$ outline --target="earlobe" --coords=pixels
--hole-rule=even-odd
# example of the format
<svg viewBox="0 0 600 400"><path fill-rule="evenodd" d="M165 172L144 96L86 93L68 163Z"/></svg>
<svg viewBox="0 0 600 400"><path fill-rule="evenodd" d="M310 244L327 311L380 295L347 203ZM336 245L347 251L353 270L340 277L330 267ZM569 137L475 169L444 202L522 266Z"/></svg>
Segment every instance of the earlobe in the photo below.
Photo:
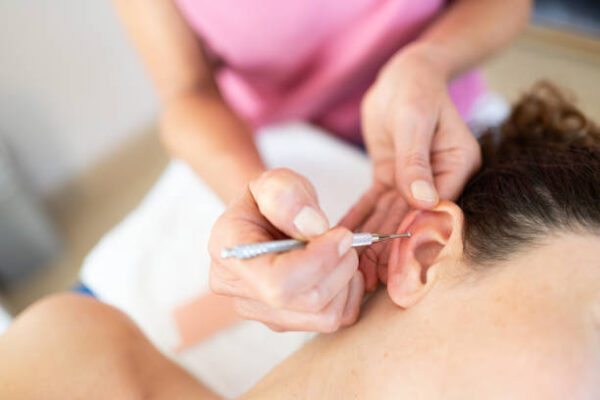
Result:
<svg viewBox="0 0 600 400"><path fill-rule="evenodd" d="M411 307L424 297L429 290L433 287L448 267L455 264L462 255L462 212L455 204L444 201L433 209L424 211L419 210L409 213L401 225L399 231L411 231L411 237L399 241L393 245L388 265L387 289L390 296L397 305L406 308Z"/></svg>

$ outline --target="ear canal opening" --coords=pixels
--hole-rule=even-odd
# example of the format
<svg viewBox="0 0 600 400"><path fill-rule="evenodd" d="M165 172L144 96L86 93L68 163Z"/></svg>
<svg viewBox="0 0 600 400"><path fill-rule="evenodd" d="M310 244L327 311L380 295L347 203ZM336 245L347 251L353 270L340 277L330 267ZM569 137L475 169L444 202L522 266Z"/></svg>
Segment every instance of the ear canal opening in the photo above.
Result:
<svg viewBox="0 0 600 400"><path fill-rule="evenodd" d="M396 241L393 245L387 270L387 290L390 297L395 304L405 309L413 306L421 300L439 282L444 282L447 276L451 276L451 271L461 267L460 258L462 254L462 243L459 230L462 229L462 215L460 209L455 205L443 199L438 206L431 210L413 210L405 218L398 231L411 233L411 237L403 240Z"/></svg>
<svg viewBox="0 0 600 400"><path fill-rule="evenodd" d="M418 237L415 238L416 242L413 252L415 258L422 267L420 273L420 280L422 284L427 284L427 274L429 267L435 263L444 247L452 232L452 218L448 213L437 211L422 211L415 219L411 225L410 230L415 232Z"/></svg>
<svg viewBox="0 0 600 400"><path fill-rule="evenodd" d="M417 260L423 267L420 272L420 279L423 284L427 283L427 275L428 267L434 263L442 249L443 249L444 245L439 243L440 242L432 241L420 245L416 248L414 252L414 256Z"/></svg>

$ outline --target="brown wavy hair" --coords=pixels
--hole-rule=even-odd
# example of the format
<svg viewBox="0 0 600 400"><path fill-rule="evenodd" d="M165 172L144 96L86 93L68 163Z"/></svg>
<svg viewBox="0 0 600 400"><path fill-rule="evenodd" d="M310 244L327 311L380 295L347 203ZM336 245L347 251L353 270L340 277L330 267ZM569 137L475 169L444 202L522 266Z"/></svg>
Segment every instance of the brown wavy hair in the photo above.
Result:
<svg viewBox="0 0 600 400"><path fill-rule="evenodd" d="M458 202L465 215L465 222L463 235L465 255L468 261L479 264L484 264L507 259L513 254L535 245L552 232L566 231L575 232L600 232L600 130L591 122L552 84L546 81L537 83L514 107L508 119L499 127L485 133L480 140L482 155L482 166L478 173L468 182Z"/></svg>

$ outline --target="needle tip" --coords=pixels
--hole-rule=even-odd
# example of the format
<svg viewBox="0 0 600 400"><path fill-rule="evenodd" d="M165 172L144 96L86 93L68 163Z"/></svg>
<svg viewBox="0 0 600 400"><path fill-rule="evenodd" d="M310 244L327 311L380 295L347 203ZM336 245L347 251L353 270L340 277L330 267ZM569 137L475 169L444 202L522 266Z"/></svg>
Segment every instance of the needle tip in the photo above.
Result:
<svg viewBox="0 0 600 400"><path fill-rule="evenodd" d="M406 233L398 234L393 234L387 236L390 238L396 238L411 237L410 231Z"/></svg>
<svg viewBox="0 0 600 400"><path fill-rule="evenodd" d="M397 234L374 234L378 239L379 241L383 240L399 238L404 238L411 237L411 233L409 232L405 233Z"/></svg>

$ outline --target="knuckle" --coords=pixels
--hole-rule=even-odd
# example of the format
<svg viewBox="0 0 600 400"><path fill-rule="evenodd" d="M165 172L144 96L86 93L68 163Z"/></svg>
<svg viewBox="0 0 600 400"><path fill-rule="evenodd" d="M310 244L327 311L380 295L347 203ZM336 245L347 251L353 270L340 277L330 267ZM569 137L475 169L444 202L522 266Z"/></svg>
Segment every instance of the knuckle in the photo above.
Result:
<svg viewBox="0 0 600 400"><path fill-rule="evenodd" d="M262 174L258 181L259 187L263 186L272 187L284 187L288 186L293 185L296 180L300 178L300 176L291 170L287 168L277 168L275 169L268 170Z"/></svg>
<svg viewBox="0 0 600 400"><path fill-rule="evenodd" d="M326 333L332 333L338 330L341 324L342 317L340 312L333 312L328 314L324 314L321 323L321 332Z"/></svg>
<svg viewBox="0 0 600 400"><path fill-rule="evenodd" d="M253 193L260 208L267 207L280 207L281 204L291 204L300 196L305 197L307 193L311 196L314 196L315 192L313 187L307 179L296 173L288 169L280 168L281 169L269 170L263 174L263 179L254 186Z"/></svg>
<svg viewBox="0 0 600 400"><path fill-rule="evenodd" d="M482 161L481 157L481 153L479 147L477 143L473 145L465 146L464 150L454 155L454 159L451 160L454 166L458 169L464 172L465 176L466 174L465 179L475 173L481 166Z"/></svg>
<svg viewBox="0 0 600 400"><path fill-rule="evenodd" d="M429 160L428 155L422 152L416 151L412 151L404 156L403 163L405 168L425 170L429 170Z"/></svg>
<svg viewBox="0 0 600 400"><path fill-rule="evenodd" d="M326 298L322 291L318 289L313 289L308 296L308 297L305 309L306 309L306 312L313 313L317 313L321 311L327 304L326 302Z"/></svg>

